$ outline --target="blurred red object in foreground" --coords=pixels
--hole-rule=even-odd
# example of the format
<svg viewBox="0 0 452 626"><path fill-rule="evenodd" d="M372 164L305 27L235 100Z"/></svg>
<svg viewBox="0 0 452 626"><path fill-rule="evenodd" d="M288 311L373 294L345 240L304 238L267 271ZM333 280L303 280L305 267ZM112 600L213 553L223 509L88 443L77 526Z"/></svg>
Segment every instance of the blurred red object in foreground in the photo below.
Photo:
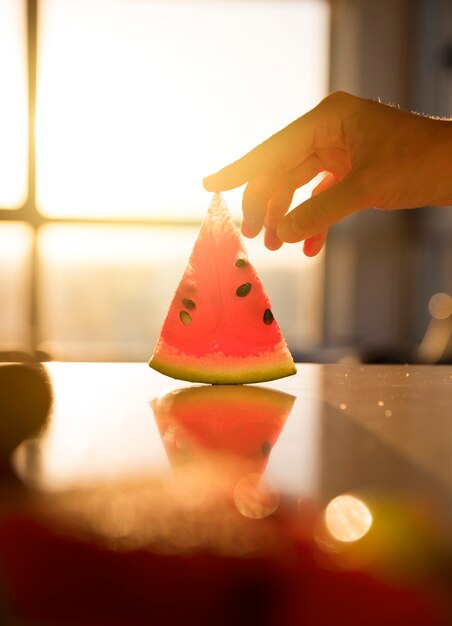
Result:
<svg viewBox="0 0 452 626"><path fill-rule="evenodd" d="M144 549L121 552L75 538L25 517L3 519L0 528L0 566L7 584L7 593L11 610L28 625L113 625L178 624L202 626L244 625L313 626L365 624L369 626L435 626L442 623L435 615L426 593L416 588L394 588L361 572L329 570L316 562L314 545L294 538L289 552L282 555L258 555L246 558L199 553L190 555L156 554ZM247 524L260 524L255 520L245 520Z"/></svg>

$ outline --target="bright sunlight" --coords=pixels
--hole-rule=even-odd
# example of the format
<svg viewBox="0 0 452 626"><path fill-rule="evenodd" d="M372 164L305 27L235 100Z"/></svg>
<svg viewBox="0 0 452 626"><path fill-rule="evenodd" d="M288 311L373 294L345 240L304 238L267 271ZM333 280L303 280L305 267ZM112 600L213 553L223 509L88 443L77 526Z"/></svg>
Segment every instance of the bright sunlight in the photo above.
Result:
<svg viewBox="0 0 452 626"><path fill-rule="evenodd" d="M27 107L26 59L25 32L25 3L20 0L0 0L0 83L2 91L0 101L0 170L1 174L0 189L0 208L16 208L25 202L26 197L27 175L27 130L28 126Z"/></svg>
<svg viewBox="0 0 452 626"><path fill-rule="evenodd" d="M200 180L312 107L327 92L329 3L317 0L271 2L260 0L250 2L161 0L119 0L107 3L101 0L42 0L40 7L37 112L37 200L41 211L48 217L115 217L171 219L196 219L203 216L209 202ZM239 192L227 195L227 202L238 217L240 210Z"/></svg>

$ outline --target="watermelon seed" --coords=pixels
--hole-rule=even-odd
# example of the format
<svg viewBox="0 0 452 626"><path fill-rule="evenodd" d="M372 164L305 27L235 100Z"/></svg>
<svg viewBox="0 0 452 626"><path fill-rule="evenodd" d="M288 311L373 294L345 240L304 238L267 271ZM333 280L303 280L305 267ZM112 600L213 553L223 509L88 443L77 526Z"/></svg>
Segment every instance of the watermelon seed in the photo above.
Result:
<svg viewBox="0 0 452 626"><path fill-rule="evenodd" d="M269 325L271 325L274 320L274 317L271 310L270 309L266 309L264 312L263 319L264 324Z"/></svg>
<svg viewBox="0 0 452 626"><path fill-rule="evenodd" d="M236 289L236 295L240 297L244 297L248 295L250 293L252 286L252 284L248 282L241 285Z"/></svg>
<svg viewBox="0 0 452 626"><path fill-rule="evenodd" d="M240 268L245 267L247 266L247 262L245 259L239 258L235 261L235 265Z"/></svg>
<svg viewBox="0 0 452 626"><path fill-rule="evenodd" d="M261 446L261 451L263 456L266 458L268 457L271 451L271 445L268 441L264 441Z"/></svg>
<svg viewBox="0 0 452 626"><path fill-rule="evenodd" d="M180 318L183 324L185 325L189 325L192 323L192 319L190 315L186 311L182 310L181 312L180 310Z"/></svg>
<svg viewBox="0 0 452 626"><path fill-rule="evenodd" d="M192 310L196 309L196 305L194 301L186 298L182 300L184 307L189 310Z"/></svg>

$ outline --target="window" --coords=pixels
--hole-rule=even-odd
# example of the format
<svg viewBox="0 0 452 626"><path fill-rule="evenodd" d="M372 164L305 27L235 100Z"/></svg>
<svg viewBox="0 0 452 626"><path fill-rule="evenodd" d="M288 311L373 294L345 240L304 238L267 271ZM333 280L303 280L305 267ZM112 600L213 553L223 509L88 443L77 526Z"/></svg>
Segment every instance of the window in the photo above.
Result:
<svg viewBox="0 0 452 626"><path fill-rule="evenodd" d="M33 230L29 225L21 222L0 222L0 339L0 349L7 351L19 350L28 351L30 343L30 334L28 313L30 305L30 297L31 277L30 273L33 236Z"/></svg>
<svg viewBox="0 0 452 626"><path fill-rule="evenodd" d="M1 61L24 80L14 99L14 124L7 125L8 112L0 108L0 121L18 141L11 144L23 147L14 170L20 173L15 196L0 185L0 231L6 232L7 207L21 205L26 183L27 112L24 32L28 32L29 66L33 72L33 52L37 52L36 94L29 76L31 112L36 97L35 149L30 141L29 164L36 177L30 177L28 203L16 214L33 225L35 244L29 257L32 295L20 305L31 309L24 317L33 320L32 347L47 351L53 358L73 360L142 360L149 356L172 295L185 266L199 226L211 199L201 187L202 177L235 158L315 104L327 92L329 7L326 0L242 0L28 0L28 13L17 9L21 2L0 0L2 11L7 5L16 25L9 53L0 48ZM247 242L251 259L261 276L286 337L295 353L319 341L321 332L323 261L305 259L297 247L286 246L276 254L265 251L262 241ZM241 189L224 195L236 219L240 218ZM37 34L36 51L33 47L33 27ZM12 69L12 57L22 64ZM310 190L303 189L298 200Z"/></svg>
<svg viewBox="0 0 452 626"><path fill-rule="evenodd" d="M0 110L0 207L7 209L15 209L25 202L27 187L27 135L28 129L26 63L25 28L25 4L19 0L0 0L0 83L1 87Z"/></svg>

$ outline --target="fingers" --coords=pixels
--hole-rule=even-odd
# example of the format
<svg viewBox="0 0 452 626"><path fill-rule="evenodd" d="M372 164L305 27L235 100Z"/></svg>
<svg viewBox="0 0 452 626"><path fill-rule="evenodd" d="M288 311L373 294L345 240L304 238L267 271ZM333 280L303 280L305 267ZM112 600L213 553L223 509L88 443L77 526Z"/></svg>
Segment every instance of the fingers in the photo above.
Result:
<svg viewBox="0 0 452 626"><path fill-rule="evenodd" d="M325 242L327 235L327 229L317 235L310 237L304 241L303 246L303 251L305 255L309 257L313 257L317 255L321 250Z"/></svg>
<svg viewBox="0 0 452 626"><path fill-rule="evenodd" d="M299 165L288 172L281 177L268 203L264 221L266 231L265 240L265 245L271 250L276 250L281 247L282 242L277 235L277 227L280 221L290 208L295 190L302 186L314 178L323 168L317 156L312 154Z"/></svg>
<svg viewBox="0 0 452 626"><path fill-rule="evenodd" d="M315 127L315 108L262 143L238 160L232 163L213 175L207 177L202 181L206 191L226 191L240 186L246 182L272 171L280 173L292 168L306 158L312 151Z"/></svg>
<svg viewBox="0 0 452 626"><path fill-rule="evenodd" d="M258 235L263 225L269 200L273 193L279 179L278 175L271 175L258 177L250 181L246 187L243 196L242 204L243 212L243 219L241 229L244 236L252 238Z"/></svg>
<svg viewBox="0 0 452 626"><path fill-rule="evenodd" d="M308 238L304 241L303 248L304 254L309 257L314 257L320 252L325 242L328 230L326 230L318 234ZM311 195L315 197L338 182L338 179L332 173L328 173L313 190Z"/></svg>
<svg viewBox="0 0 452 626"><path fill-rule="evenodd" d="M311 196L316 196L318 195L338 182L338 178L332 173L327 173L324 177L319 183L313 190Z"/></svg>
<svg viewBox="0 0 452 626"><path fill-rule="evenodd" d="M264 242L266 247L271 250L276 250L280 248L283 243L279 238L276 231L278 223L286 213L292 202L295 189L289 186L280 186L275 192L269 202L264 224L265 226L265 237Z"/></svg>
<svg viewBox="0 0 452 626"><path fill-rule="evenodd" d="M289 213L280 223L277 230L277 235L282 241L291 243L301 241L319 235L341 219L354 211L366 208L364 197L360 194L356 174L351 171L345 178L304 202Z"/></svg>

